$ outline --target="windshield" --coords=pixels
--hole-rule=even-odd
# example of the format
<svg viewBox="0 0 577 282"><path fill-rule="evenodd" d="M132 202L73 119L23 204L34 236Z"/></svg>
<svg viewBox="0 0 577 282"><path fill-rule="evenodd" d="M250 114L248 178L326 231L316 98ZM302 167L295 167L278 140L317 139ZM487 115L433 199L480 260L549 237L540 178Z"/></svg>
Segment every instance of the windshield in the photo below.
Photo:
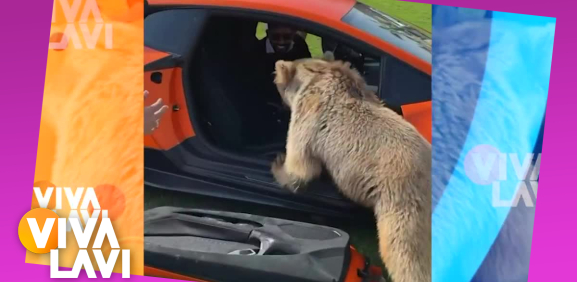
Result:
<svg viewBox="0 0 577 282"><path fill-rule="evenodd" d="M430 63L432 58L431 49L431 37L423 32L413 27L403 23L367 5L358 2L342 19L346 23L363 30L416 56Z"/></svg>

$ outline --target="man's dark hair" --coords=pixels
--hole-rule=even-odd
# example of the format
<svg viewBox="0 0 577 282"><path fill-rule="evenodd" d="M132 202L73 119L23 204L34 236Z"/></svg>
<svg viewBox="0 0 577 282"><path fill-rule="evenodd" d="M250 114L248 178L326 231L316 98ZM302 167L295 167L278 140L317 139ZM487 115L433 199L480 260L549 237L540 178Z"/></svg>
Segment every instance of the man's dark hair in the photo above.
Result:
<svg viewBox="0 0 577 282"><path fill-rule="evenodd" d="M288 28L295 31L297 30L293 27L292 26L280 23L269 23L268 22L267 27L268 30L282 28Z"/></svg>

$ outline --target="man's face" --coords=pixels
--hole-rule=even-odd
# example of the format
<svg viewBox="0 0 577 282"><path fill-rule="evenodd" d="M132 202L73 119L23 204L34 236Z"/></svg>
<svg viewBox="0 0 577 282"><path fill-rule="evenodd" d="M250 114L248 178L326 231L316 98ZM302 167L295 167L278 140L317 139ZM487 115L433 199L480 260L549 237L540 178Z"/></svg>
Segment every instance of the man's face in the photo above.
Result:
<svg viewBox="0 0 577 282"><path fill-rule="evenodd" d="M293 42L295 34L296 36L296 31L290 28L286 27L273 27L275 28L270 28L267 32L270 41L272 46L275 50L275 52L280 53L285 53L289 51Z"/></svg>

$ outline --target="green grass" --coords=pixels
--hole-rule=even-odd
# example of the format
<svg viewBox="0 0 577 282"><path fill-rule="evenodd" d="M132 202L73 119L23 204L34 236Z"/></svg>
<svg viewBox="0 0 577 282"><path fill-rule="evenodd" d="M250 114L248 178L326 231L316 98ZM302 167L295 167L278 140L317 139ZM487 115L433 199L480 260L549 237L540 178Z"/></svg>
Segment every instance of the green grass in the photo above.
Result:
<svg viewBox="0 0 577 282"><path fill-rule="evenodd" d="M300 213L277 208L253 204L240 203L228 200L217 199L177 192L149 188L145 189L144 198L145 210L163 206L169 206L189 208L217 210L221 210L233 212L246 213L310 223L315 224L319 224L336 228L346 231L351 236L351 244L361 253L369 258L372 263L383 267L377 248L378 244L375 224L368 219L362 223L358 221L353 221L333 220L323 217L316 216L312 217L308 214Z"/></svg>
<svg viewBox="0 0 577 282"><path fill-rule="evenodd" d="M400 20L415 26L431 34L432 26L431 4L425 4L399 1L395 0L360 0L359 2L369 5L382 11Z"/></svg>
<svg viewBox="0 0 577 282"><path fill-rule="evenodd" d="M216 200L208 198L175 192L152 189L145 189L145 210L155 207L162 206L173 206L195 208L225 210L239 212L249 213L327 225L344 230L351 235L351 242L360 252L369 257L372 262L378 265L383 266L378 253L378 244L375 224L361 225L355 222L332 222L325 219L317 218L313 218L309 216L252 204L240 204L233 202L222 200ZM367 4L403 21L411 24L427 32L431 33L431 5L398 1L394 0L361 0L360 2ZM321 42L320 38L308 33L306 41L313 56L322 56ZM260 40L265 36L264 24L259 24L256 35Z"/></svg>

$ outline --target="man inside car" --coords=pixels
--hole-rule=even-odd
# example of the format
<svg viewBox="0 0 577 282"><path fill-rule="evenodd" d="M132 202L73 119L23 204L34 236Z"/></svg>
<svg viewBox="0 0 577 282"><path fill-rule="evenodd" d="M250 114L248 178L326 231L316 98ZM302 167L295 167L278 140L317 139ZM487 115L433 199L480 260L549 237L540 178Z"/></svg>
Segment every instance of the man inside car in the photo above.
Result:
<svg viewBox="0 0 577 282"><path fill-rule="evenodd" d="M280 60L292 61L304 58L310 58L311 54L304 38L298 34L297 30L290 26L281 24L269 23L267 28L265 37L259 41L258 51L261 55L261 65L262 76L265 81L265 87L267 95L271 95L267 99L278 106L282 106L282 102L277 92L276 87L273 82L274 77L273 73L275 69L275 63ZM272 101L268 99L273 99Z"/></svg>

